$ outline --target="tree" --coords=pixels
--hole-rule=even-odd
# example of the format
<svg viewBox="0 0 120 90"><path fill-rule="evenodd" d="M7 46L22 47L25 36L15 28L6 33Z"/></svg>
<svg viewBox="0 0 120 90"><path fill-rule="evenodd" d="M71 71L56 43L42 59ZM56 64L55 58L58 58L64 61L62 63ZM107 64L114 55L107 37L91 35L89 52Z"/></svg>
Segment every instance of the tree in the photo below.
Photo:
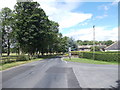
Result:
<svg viewBox="0 0 120 90"><path fill-rule="evenodd" d="M20 49L21 48L23 52L28 53L31 55L33 55L35 53L42 53L43 56L44 54L45 53L52 52L56 52L58 51L54 48L60 46L57 44L61 41L57 40L60 38L58 36L59 32L59 28L58 30L59 24L53 21L49 20L44 11L44 10L39 7L40 5L36 2L20 2L16 4L15 7L16 20L15 23L16 28L15 33L16 31L16 36L17 40L20 45Z"/></svg>
<svg viewBox="0 0 120 90"><path fill-rule="evenodd" d="M2 48L3 52L7 52L8 57L10 53L10 50L11 41L12 29L12 10L7 7L6 7L2 9L0 15L1 13L0 17L1 16L0 20L1 18L1 29L2 31L1 30L2 34ZM5 51L5 49L6 49L6 50Z"/></svg>
<svg viewBox="0 0 120 90"><path fill-rule="evenodd" d="M100 51L100 47L96 46L95 47L95 51ZM90 51L94 51L93 50L94 47L91 47L90 50Z"/></svg>
<svg viewBox="0 0 120 90"><path fill-rule="evenodd" d="M78 49L78 47L77 42L76 42L71 38L69 38L68 43L69 43L69 47L71 47L71 50L74 51Z"/></svg>
<svg viewBox="0 0 120 90"><path fill-rule="evenodd" d="M109 46L110 45L114 43L112 40L109 40L105 42L105 45Z"/></svg>
<svg viewBox="0 0 120 90"><path fill-rule="evenodd" d="M15 6L14 12L8 8L6 8L2 9L1 16L1 29L0 33L2 33L2 39L3 45L2 43L3 51L7 51L8 55L10 54L10 50L13 52L18 52L27 53L31 56L35 55L33 54L37 54L41 53L43 56L45 52L46 53L50 52L51 53L59 53L63 52L63 53L68 51L68 47L71 46L72 48L72 50L77 50L77 46L75 41L67 37L63 37L61 33L59 33L59 24L56 22L49 20L48 17L42 8L41 8L39 3L35 2L17 2Z"/></svg>
<svg viewBox="0 0 120 90"><path fill-rule="evenodd" d="M44 28L44 34L42 34L42 45L41 43L42 47L42 51L41 49L42 53L42 55L46 52L51 52L52 53L56 51L55 48L57 44L58 34L59 34L58 31L59 31L58 27L59 27L58 23L57 23L53 21L49 20L46 22L46 26ZM44 51L44 52L43 53L43 51Z"/></svg>
<svg viewBox="0 0 120 90"><path fill-rule="evenodd" d="M83 45L83 41L81 40L77 40L77 44L79 45Z"/></svg>
<svg viewBox="0 0 120 90"><path fill-rule="evenodd" d="M45 24L48 19L44 11L43 10L43 9L37 7L41 6L36 2L18 2L15 6L16 21L15 25L16 23L16 35L17 33L16 37L20 45L20 48L23 52L28 53L31 55L32 55L36 52L38 48L37 48L39 44L39 47L43 45L42 44L40 41L44 42L43 37L44 39L44 29L46 29L46 25Z"/></svg>
<svg viewBox="0 0 120 90"><path fill-rule="evenodd" d="M69 38L65 36L65 37L62 38L61 43L62 51L63 53L68 52L69 42L68 43Z"/></svg>

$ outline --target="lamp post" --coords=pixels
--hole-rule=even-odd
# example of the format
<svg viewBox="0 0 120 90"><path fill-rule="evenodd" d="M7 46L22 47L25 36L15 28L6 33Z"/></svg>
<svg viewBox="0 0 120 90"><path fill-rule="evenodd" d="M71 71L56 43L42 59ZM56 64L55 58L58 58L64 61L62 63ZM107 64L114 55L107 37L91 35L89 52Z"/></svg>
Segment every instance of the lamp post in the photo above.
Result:
<svg viewBox="0 0 120 90"><path fill-rule="evenodd" d="M94 56L95 52L95 25L93 25L93 59L95 59L95 54Z"/></svg>

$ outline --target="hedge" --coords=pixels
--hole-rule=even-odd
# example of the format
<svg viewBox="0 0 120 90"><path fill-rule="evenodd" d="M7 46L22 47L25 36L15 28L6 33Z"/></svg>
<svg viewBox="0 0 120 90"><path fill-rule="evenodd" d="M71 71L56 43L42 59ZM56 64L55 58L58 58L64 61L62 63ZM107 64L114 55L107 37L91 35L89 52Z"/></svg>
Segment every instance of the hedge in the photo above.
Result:
<svg viewBox="0 0 120 90"><path fill-rule="evenodd" d="M16 60L17 61L25 61L30 60L29 56L23 55L19 55Z"/></svg>
<svg viewBox="0 0 120 90"><path fill-rule="evenodd" d="M93 59L93 53L94 55L94 59L97 60L107 61L112 62L118 62L118 61L120 58L120 53L110 53L98 52L92 53L94 52L80 52L79 55L80 59L81 58Z"/></svg>
<svg viewBox="0 0 120 90"><path fill-rule="evenodd" d="M82 52L88 52L86 51L71 51L71 55L78 55Z"/></svg>
<svg viewBox="0 0 120 90"><path fill-rule="evenodd" d="M108 52L103 52L106 53L120 53L120 51L106 51Z"/></svg>

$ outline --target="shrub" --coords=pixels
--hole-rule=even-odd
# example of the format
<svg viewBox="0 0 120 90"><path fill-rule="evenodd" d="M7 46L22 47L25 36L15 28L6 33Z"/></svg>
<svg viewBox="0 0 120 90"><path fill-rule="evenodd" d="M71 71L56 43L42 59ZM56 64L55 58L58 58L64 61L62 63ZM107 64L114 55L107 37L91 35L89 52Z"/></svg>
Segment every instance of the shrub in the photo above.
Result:
<svg viewBox="0 0 120 90"><path fill-rule="evenodd" d="M92 53L94 52L82 52L81 51L82 55L83 58L92 59L93 59L93 53L94 55L94 59L97 60L108 61L112 62L110 61L118 62L118 61L120 57L120 53L110 53L98 52ZM81 54L80 55L79 53L79 57L82 57L80 56Z"/></svg>
<svg viewBox="0 0 120 90"><path fill-rule="evenodd" d="M16 60L17 61L25 61L30 60L29 57L30 56L23 55L19 55Z"/></svg>
<svg viewBox="0 0 120 90"><path fill-rule="evenodd" d="M71 51L71 55L79 55L79 51Z"/></svg>
<svg viewBox="0 0 120 90"><path fill-rule="evenodd" d="M83 52L79 53L79 58L83 58L83 53L81 53Z"/></svg>
<svg viewBox="0 0 120 90"><path fill-rule="evenodd" d="M95 51L100 51L100 47L96 46L94 47L92 47L91 46L90 51L94 51L93 50L95 47Z"/></svg>
<svg viewBox="0 0 120 90"><path fill-rule="evenodd" d="M83 52L83 58L85 58L92 59L93 57L93 53L85 52Z"/></svg>
<svg viewBox="0 0 120 90"><path fill-rule="evenodd" d="M116 61L114 62L118 61L118 54L112 53L96 53L95 56L95 60L99 60L108 61Z"/></svg>
<svg viewBox="0 0 120 90"><path fill-rule="evenodd" d="M78 55L82 52L86 52L84 51L71 51L71 55Z"/></svg>
<svg viewBox="0 0 120 90"><path fill-rule="evenodd" d="M62 56L68 56L70 54L66 53Z"/></svg>
<svg viewBox="0 0 120 90"><path fill-rule="evenodd" d="M103 52L106 53L120 53L120 51L105 51L107 52Z"/></svg>
<svg viewBox="0 0 120 90"><path fill-rule="evenodd" d="M30 59L35 59L39 57L38 55L33 55L35 56L30 57Z"/></svg>

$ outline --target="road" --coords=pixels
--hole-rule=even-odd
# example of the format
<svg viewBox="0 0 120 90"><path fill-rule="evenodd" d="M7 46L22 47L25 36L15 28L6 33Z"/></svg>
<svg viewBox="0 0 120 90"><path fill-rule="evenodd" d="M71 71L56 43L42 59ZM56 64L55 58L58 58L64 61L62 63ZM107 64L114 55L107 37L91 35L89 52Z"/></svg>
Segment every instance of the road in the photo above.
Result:
<svg viewBox="0 0 120 90"><path fill-rule="evenodd" d="M73 62L68 62L64 61L60 58L57 57L55 58L48 59L37 61L19 66L2 72L2 87L5 88L108 88L117 87L117 83L116 82L118 79L118 66L116 65L101 65L89 64Z"/></svg>

